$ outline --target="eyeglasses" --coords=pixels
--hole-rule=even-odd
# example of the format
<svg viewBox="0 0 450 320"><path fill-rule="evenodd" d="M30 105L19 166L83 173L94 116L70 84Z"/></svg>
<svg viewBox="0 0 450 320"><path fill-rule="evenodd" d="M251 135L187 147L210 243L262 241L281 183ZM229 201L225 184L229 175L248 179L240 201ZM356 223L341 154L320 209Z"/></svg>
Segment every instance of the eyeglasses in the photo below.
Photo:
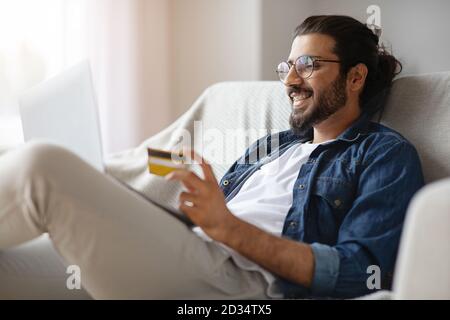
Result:
<svg viewBox="0 0 450 320"><path fill-rule="evenodd" d="M304 55L297 58L293 65L285 61L282 61L277 67L276 71L281 81L284 83L292 67L294 64L295 70L298 76L303 79L308 79L313 73L316 68L316 62L327 62L340 63L340 60L320 59L316 57Z"/></svg>

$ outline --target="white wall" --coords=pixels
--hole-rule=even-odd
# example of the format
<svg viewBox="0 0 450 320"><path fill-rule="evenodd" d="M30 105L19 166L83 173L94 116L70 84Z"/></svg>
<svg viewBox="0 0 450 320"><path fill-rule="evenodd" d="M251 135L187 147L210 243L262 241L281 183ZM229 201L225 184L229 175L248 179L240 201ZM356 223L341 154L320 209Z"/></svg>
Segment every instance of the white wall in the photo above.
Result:
<svg viewBox="0 0 450 320"><path fill-rule="evenodd" d="M380 6L383 31L383 40L392 45L394 54L403 62L404 68L402 75L450 70L450 43L447 39L450 28L450 21L446 16L450 10L450 1L442 0L379 0L375 2L370 0L218 0L172 0L171 13L171 28L172 39L170 92L174 119L188 108L205 88L216 82L228 80L277 80L275 69L278 62L286 58L289 53L294 29L307 17L314 14L343 14L352 16L365 23L368 17L367 6L374 4Z"/></svg>
<svg viewBox="0 0 450 320"><path fill-rule="evenodd" d="M450 10L450 0L379 0L375 2L368 0L132 0L97 0L86 2L92 7L90 20L92 59L96 81L104 122L105 149L110 152L135 146L149 136L157 133L190 107L196 98L209 86L217 82L231 80L276 80L275 67L279 61L286 58L289 52L294 28L308 16L314 14L347 14L366 22L367 17L366 8L372 4L380 5L383 38L391 43L395 54L404 64L403 74L421 73L450 70L450 43L447 39L450 28L450 21L446 16Z"/></svg>
<svg viewBox="0 0 450 320"><path fill-rule="evenodd" d="M171 94L174 99L174 117L185 111L203 91L206 87L219 81L236 80L259 80L261 76L260 62L261 56L260 31L261 15L261 0L172 0L172 29L173 38Z"/></svg>
<svg viewBox="0 0 450 320"><path fill-rule="evenodd" d="M381 10L381 22L383 30L383 38L390 42L395 55L399 57L404 65L404 75L411 74L424 73L450 70L450 44L449 40L450 22L448 16L450 9L450 1L444 0L430 0L426 1L420 0L377 0L376 2L368 0L342 0L334 1L316 0L314 13L337 13L350 15L365 21L367 16L365 10L371 4L377 4Z"/></svg>
<svg viewBox="0 0 450 320"><path fill-rule="evenodd" d="M105 152L112 152L134 147L148 137L158 132L170 123L171 117L170 73L167 73L167 68L170 64L170 3L165 0L99 0L89 2L90 8L89 27L92 31L90 42L91 51L89 55L91 59L100 108Z"/></svg>
<svg viewBox="0 0 450 320"><path fill-rule="evenodd" d="M171 3L166 0L141 0L141 12L143 13L140 17L141 34L140 38L145 40L141 42L138 60L144 62L139 67L139 85L138 90L140 98L140 106L139 111L136 115L138 120L138 130L137 134L140 138L140 142L146 138L158 132L172 122L173 116L173 109L172 82L170 70L173 62L171 58L172 42Z"/></svg>
<svg viewBox="0 0 450 320"><path fill-rule="evenodd" d="M292 40L292 36L296 26L300 24L305 18L309 16L313 5L313 0L281 0L276 1L272 0L262 0L262 28L260 34L262 45L262 56L260 68L263 80L279 80L275 72L276 67L281 60L285 60L288 56L290 51Z"/></svg>
<svg viewBox="0 0 450 320"><path fill-rule="evenodd" d="M136 67L137 59L136 38L129 35L134 35L137 30L136 20L139 14L132 3L125 0L119 0L112 3L107 0L89 2L89 10L90 14L88 22L90 31L89 46L91 50L89 56L93 69L94 83L99 104L103 140L105 152L111 152L126 148L137 139L136 134L136 121L135 112L139 107L135 88L137 83L136 75L138 71Z"/></svg>
<svg viewBox="0 0 450 320"><path fill-rule="evenodd" d="M369 0L302 0L298 1L292 0L263 0L263 50L262 69L263 79L275 79L273 72L274 64L278 59L286 57L289 50L291 35L295 27L307 16L315 14L342 14L354 17L365 23L368 17L366 10L368 6L374 4L379 6L381 10L381 23L383 30L382 38L392 46L393 52L402 62L404 67L402 75L443 71L450 71L450 41L448 41L450 29L450 20L448 16L450 9L450 1L446 0L379 0L375 1Z"/></svg>

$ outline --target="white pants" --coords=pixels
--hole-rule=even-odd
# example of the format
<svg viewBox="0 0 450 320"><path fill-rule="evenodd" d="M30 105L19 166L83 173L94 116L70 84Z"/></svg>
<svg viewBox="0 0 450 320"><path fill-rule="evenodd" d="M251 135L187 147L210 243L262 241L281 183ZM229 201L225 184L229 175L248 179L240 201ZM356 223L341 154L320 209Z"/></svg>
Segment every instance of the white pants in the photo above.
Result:
<svg viewBox="0 0 450 320"><path fill-rule="evenodd" d="M21 298L44 299L50 298L141 299L264 299L267 284L260 273L241 270L214 242L205 242L178 220L138 196L111 178L97 171L73 154L59 147L38 143L30 143L0 156L0 298ZM69 290L65 284L70 274L65 273L68 265L75 265L80 268L82 285L85 290Z"/></svg>

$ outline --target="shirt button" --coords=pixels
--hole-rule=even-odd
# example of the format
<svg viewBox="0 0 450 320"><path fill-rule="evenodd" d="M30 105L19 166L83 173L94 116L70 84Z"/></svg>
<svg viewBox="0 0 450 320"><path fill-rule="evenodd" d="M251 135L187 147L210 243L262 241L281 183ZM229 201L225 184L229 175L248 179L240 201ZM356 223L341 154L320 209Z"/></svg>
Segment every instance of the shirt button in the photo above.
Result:
<svg viewBox="0 0 450 320"><path fill-rule="evenodd" d="M334 202L335 206L338 207L342 204L342 201L340 199L336 199Z"/></svg>
<svg viewBox="0 0 450 320"><path fill-rule="evenodd" d="M305 189L305 185L302 184L298 187L302 190Z"/></svg>
<svg viewBox="0 0 450 320"><path fill-rule="evenodd" d="M291 221L289 224L290 227L296 227L297 226L297 222L295 221Z"/></svg>
<svg viewBox="0 0 450 320"><path fill-rule="evenodd" d="M225 186L229 185L229 181L228 180L224 180L222 184Z"/></svg>

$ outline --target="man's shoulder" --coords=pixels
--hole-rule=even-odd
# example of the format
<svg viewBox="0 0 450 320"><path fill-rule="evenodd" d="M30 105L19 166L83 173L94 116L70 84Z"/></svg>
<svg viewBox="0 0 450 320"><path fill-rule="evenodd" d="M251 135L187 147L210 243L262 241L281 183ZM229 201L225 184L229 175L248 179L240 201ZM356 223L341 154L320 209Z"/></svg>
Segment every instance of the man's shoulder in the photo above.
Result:
<svg viewBox="0 0 450 320"><path fill-rule="evenodd" d="M364 138L374 143L378 143L401 144L405 144L409 145L413 147L413 144L399 132L391 128L379 123L370 122L366 133Z"/></svg>
<svg viewBox="0 0 450 320"><path fill-rule="evenodd" d="M402 134L395 130L382 124L374 122L370 122L369 124L367 133L370 138L374 139L378 139L389 140L399 142L403 142L411 144Z"/></svg>
<svg viewBox="0 0 450 320"><path fill-rule="evenodd" d="M397 156L401 156L401 153L404 153L403 156L411 156L412 154L417 157L417 150L413 144L399 132L380 123L370 122L367 132L363 136L363 138L360 143L360 147L364 149L371 158L381 154L393 153Z"/></svg>

